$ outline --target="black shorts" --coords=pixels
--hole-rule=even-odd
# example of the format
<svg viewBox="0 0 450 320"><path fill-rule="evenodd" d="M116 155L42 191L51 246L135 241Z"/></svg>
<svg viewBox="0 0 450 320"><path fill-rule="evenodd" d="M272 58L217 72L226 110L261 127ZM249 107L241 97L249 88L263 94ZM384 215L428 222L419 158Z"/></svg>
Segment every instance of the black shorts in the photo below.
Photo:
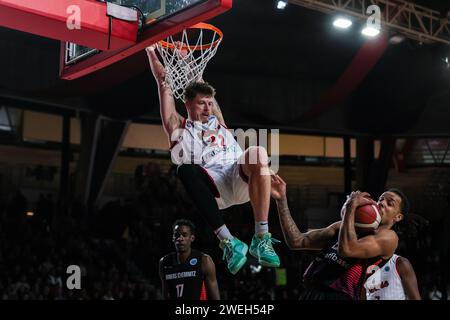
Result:
<svg viewBox="0 0 450 320"><path fill-rule="evenodd" d="M299 300L354 300L350 296L342 292L337 291L327 287L323 286L324 287L306 287L301 293L299 297Z"/></svg>

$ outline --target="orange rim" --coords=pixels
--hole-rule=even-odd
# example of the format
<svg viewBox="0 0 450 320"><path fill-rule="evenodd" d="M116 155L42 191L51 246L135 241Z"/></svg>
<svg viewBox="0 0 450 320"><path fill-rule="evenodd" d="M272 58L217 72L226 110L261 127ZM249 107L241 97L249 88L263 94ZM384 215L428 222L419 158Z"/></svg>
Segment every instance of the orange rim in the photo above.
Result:
<svg viewBox="0 0 450 320"><path fill-rule="evenodd" d="M212 43L204 44L200 46L194 46L190 45L188 46L184 44L183 45L181 49L198 50L205 50L211 47L216 47L222 39L223 35L222 31L216 27L210 24L204 23L199 23L194 25L187 28L188 29L205 29L210 30L218 34L219 38ZM174 45L163 40L158 41L162 47L167 48L174 49L175 47Z"/></svg>

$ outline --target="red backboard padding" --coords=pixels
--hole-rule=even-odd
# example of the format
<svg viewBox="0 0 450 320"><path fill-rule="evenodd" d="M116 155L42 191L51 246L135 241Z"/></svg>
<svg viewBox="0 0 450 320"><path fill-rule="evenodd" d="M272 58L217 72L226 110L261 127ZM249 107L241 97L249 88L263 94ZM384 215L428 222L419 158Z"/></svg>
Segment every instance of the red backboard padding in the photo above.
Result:
<svg viewBox="0 0 450 320"><path fill-rule="evenodd" d="M123 21L118 19L112 18L111 31L110 28L110 18L106 15L107 7L105 3L101 2L86 0L40 0L36 1L24 0L0 0L0 26L18 30L54 39L72 42L89 47L104 50L117 50L135 44L138 30L138 22ZM67 20L74 14L73 7L79 8L80 28L69 29L67 25Z"/></svg>

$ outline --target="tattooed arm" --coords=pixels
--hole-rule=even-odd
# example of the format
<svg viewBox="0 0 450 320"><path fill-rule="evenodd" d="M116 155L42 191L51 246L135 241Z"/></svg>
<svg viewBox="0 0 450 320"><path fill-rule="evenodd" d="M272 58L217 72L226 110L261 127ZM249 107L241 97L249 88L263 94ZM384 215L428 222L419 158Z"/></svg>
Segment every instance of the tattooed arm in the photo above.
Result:
<svg viewBox="0 0 450 320"><path fill-rule="evenodd" d="M272 197L276 200L280 223L285 240L288 246L292 250L319 250L323 249L330 239L338 233L340 225L340 222L336 222L325 228L321 229L312 230L305 233L301 233L293 219L290 213L286 196L286 184L277 174L272 177Z"/></svg>

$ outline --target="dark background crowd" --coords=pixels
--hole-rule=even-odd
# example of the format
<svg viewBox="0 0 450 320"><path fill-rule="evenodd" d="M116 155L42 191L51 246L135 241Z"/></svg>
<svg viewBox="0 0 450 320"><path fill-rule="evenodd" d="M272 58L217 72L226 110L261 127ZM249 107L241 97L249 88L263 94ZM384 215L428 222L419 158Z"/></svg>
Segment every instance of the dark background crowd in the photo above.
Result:
<svg viewBox="0 0 450 320"><path fill-rule="evenodd" d="M212 231L199 216L193 203L189 200L176 176L174 167L166 174L156 165L151 163L143 168L138 168L135 178L137 196L109 201L91 213L75 198L69 207L63 209L56 199L57 195L41 194L37 202L31 204L18 187L2 183L0 210L0 298L4 300L45 300L98 299L105 300L128 299L162 299L161 288L158 272L158 262L161 257L174 249L171 239L171 225L177 218L188 218L195 222L198 232L194 247L211 255L216 265L219 286L222 299L265 299L297 299L302 287L301 276L311 259L312 254L290 251L283 242L277 248L281 261L281 268L261 268L250 255L246 266L235 277L228 272L216 239ZM423 299L450 299L448 240L448 221L435 223L413 213L407 226L398 231L402 240L397 252L409 258L415 269ZM223 213L230 230L249 243L253 234L253 223L250 204L230 208ZM69 290L66 284L69 275L66 268L74 264L81 268L81 289ZM277 239L283 239L274 204L270 216L271 231Z"/></svg>

